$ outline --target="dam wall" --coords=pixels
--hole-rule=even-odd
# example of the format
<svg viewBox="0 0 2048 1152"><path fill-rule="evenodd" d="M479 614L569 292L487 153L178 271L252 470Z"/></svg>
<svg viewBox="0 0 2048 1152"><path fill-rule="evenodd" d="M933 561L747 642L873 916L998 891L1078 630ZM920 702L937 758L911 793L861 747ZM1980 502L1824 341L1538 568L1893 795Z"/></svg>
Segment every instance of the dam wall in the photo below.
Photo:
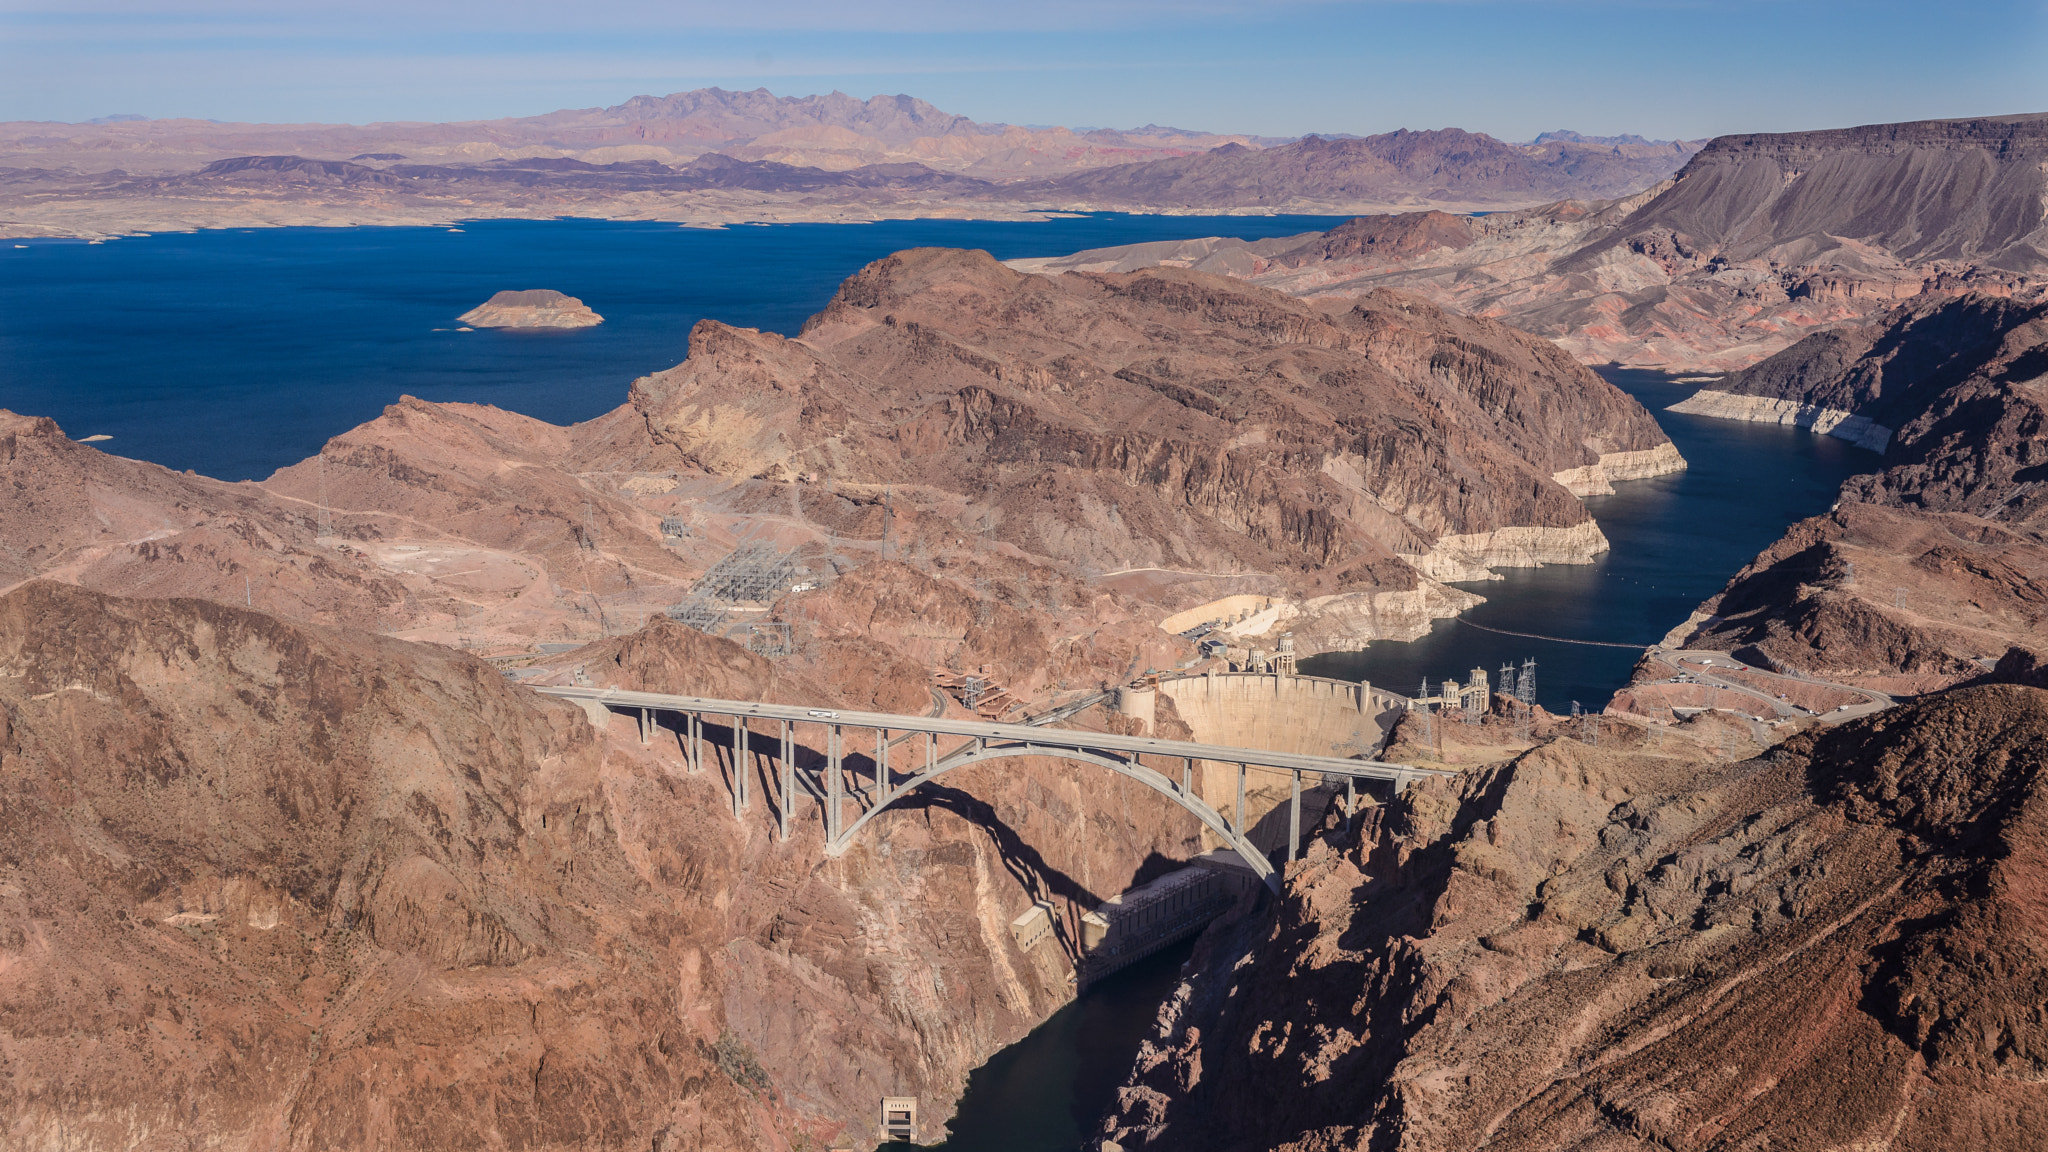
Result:
<svg viewBox="0 0 2048 1152"><path fill-rule="evenodd" d="M1323 756L1375 758L1387 734L1410 702L1404 697L1363 684L1312 676L1218 672L1159 682L1156 692L1167 697L1199 742ZM1285 847L1287 805L1292 785L1291 773L1254 768L1247 771L1245 807L1252 843L1270 852ZM1197 764L1197 790L1205 801L1230 818L1236 809L1237 764L1203 760ZM1342 793L1342 784L1327 785L1317 777L1303 779L1303 821L1318 817L1331 796ZM1204 832L1205 847L1219 846L1212 833Z"/></svg>
<svg viewBox="0 0 2048 1152"><path fill-rule="evenodd" d="M1159 682L1157 692L1172 699L1178 715L1192 728L1196 741L1311 755L1340 756L1375 754L1408 700L1365 684L1312 676L1219 672Z"/></svg>

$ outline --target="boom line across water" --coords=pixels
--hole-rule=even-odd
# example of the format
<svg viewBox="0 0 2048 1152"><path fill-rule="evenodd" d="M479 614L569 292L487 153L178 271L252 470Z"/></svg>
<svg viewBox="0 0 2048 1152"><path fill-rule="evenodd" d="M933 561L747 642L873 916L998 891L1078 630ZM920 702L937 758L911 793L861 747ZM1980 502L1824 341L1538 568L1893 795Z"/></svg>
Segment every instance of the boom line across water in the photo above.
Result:
<svg viewBox="0 0 2048 1152"><path fill-rule="evenodd" d="M1647 649L1653 645L1593 641L1565 638L1500 629L1477 624L1459 617L1452 617L1454 621L1469 627L1497 634L1567 644L1628 649Z"/></svg>

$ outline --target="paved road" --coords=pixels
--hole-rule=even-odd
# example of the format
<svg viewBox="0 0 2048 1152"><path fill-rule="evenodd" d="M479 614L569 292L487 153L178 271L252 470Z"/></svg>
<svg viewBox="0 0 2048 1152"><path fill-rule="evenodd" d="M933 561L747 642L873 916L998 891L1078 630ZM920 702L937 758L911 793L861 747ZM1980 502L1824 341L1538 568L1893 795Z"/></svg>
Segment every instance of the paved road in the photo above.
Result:
<svg viewBox="0 0 2048 1152"><path fill-rule="evenodd" d="M1715 688L1734 692L1769 706L1778 718L1815 716L1825 725L1836 724L1890 707L1896 702L1891 696L1877 691L1801 674L1776 673L1746 665L1723 652L1711 650L1669 650L1654 646L1648 650L1651 655L1681 668L1690 680ZM1742 682L1714 674L1716 669L1741 672L1766 679L1835 689L1863 696L1864 702L1822 713L1814 713ZM1672 679L1648 683L1680 683L1684 680Z"/></svg>

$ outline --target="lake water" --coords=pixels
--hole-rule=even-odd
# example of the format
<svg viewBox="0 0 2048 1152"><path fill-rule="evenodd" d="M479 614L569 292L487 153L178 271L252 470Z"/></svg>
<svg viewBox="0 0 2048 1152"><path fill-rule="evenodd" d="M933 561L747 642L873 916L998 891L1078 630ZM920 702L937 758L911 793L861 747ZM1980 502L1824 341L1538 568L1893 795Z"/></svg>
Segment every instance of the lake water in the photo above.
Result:
<svg viewBox="0 0 2048 1152"><path fill-rule="evenodd" d="M434 228L262 229L159 235L92 244L76 241L0 242L0 408L54 418L74 437L107 433L106 451L229 480L257 479L314 454L326 439L371 419L404 393L430 400L489 403L562 425L591 418L622 404L632 379L683 361L690 327L701 317L793 335L861 265L917 245L981 248L1002 259L1059 255L1094 247L1225 234L1260 238L1327 229L1341 216L1218 217L1100 214L1038 222L916 220L859 225L802 224L696 229L667 224L579 220L470 222L460 232ZM580 298L607 320L595 328L550 332L456 331L460 314L507 288L550 288Z"/></svg>
<svg viewBox="0 0 2048 1152"><path fill-rule="evenodd" d="M1643 647L1656 642L1797 520L1830 509L1845 478L1877 467L1878 455L1803 429L1675 414L1663 410L1698 389L1659 373L1608 368L1602 374L1646 405L1689 463L1687 471L1615 485L1615 494L1584 501L1613 547L1592 564L1499 570L1503 580L1456 584L1488 599L1457 620L1438 620L1429 634L1412 642L1376 641L1359 653L1323 653L1299 662L1303 673L1370 682L1412 696L1426 677L1434 684L1449 676L1463 683L1474 666L1496 675L1503 662L1537 661L1537 701L1548 710L1565 714L1575 700L1597 712L1625 682ZM1603 648L1499 635L1470 625L1625 646Z"/></svg>

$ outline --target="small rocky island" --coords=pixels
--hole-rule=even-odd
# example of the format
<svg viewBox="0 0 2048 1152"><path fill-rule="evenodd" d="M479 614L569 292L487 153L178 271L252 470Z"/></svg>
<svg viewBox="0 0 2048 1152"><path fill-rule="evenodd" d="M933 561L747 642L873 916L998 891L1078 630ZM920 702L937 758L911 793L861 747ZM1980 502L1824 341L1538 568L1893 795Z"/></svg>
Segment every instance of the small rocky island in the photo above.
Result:
<svg viewBox="0 0 2048 1152"><path fill-rule="evenodd" d="M459 320L473 327L516 328L578 328L599 325L604 319L578 299L553 290L501 290L483 304L462 315Z"/></svg>

